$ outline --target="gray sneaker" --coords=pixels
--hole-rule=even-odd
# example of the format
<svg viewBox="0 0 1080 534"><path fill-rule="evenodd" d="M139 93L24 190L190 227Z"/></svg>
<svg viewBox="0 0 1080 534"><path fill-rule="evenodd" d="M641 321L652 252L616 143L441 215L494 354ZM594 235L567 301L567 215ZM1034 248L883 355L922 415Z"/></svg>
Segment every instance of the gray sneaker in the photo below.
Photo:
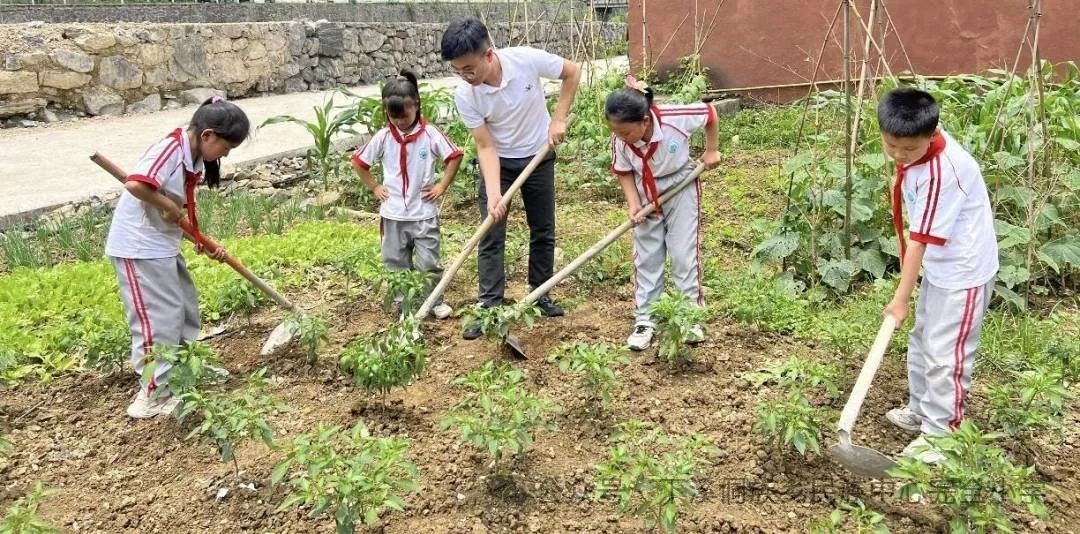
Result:
<svg viewBox="0 0 1080 534"><path fill-rule="evenodd" d="M135 419L147 419L162 415L169 415L173 413L180 404L180 399L167 393L155 394L150 393L149 388L144 387L139 390L132 402L127 409L128 416Z"/></svg>
<svg viewBox="0 0 1080 534"><path fill-rule="evenodd" d="M903 407L895 408L890 410L886 413L885 417L889 422L902 429L918 433L921 429L922 417L914 413L907 405Z"/></svg>

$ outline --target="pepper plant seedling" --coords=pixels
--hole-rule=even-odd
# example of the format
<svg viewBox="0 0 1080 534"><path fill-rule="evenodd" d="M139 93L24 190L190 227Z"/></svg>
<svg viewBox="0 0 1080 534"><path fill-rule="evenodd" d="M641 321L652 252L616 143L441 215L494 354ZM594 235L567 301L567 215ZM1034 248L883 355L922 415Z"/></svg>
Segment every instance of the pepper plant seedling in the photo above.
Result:
<svg viewBox="0 0 1080 534"><path fill-rule="evenodd" d="M464 399L451 409L440 425L443 430L453 427L458 429L464 441L489 454L497 474L504 474L505 468L502 461L507 454L520 454L532 442L535 430L541 428L553 431L556 427L551 418L561 409L549 398L536 396L528 392L524 383L526 372L488 361L485 365L456 380L455 384L466 388L469 392Z"/></svg>
<svg viewBox="0 0 1080 534"><path fill-rule="evenodd" d="M286 320L286 326L304 349L310 363L314 364L318 358L318 351L329 338L329 330L326 320L318 315L299 312L290 313Z"/></svg>
<svg viewBox="0 0 1080 534"><path fill-rule="evenodd" d="M582 386L594 400L599 402L604 409L610 405L613 392L621 385L615 373L614 366L624 366L630 363L625 350L606 343L591 344L576 342L561 344L550 357L550 361L558 363L560 371L581 376Z"/></svg>
<svg viewBox="0 0 1080 534"><path fill-rule="evenodd" d="M657 335L660 339L658 356L668 364L668 368L673 371L692 360L692 353L687 342L693 338L693 328L700 325L706 317L706 311L695 304L685 294L667 292L648 308L649 315L656 324Z"/></svg>
<svg viewBox="0 0 1080 534"><path fill-rule="evenodd" d="M281 404L271 395L262 392L267 383L264 367L247 378L247 387L240 390L217 393L205 393L196 389L187 393L179 415L181 422L194 413L199 413L200 421L185 438L189 439L197 435L205 436L216 445L223 462L232 462L235 473L239 474L239 468L235 453L237 445L256 436L269 446L274 446L272 431L265 418L272 413L288 411L288 407Z"/></svg>
<svg viewBox="0 0 1080 534"><path fill-rule="evenodd" d="M426 368L427 353L423 344L418 341L416 334L419 330L419 321L409 314L402 322L392 325L384 336L364 335L357 338L344 349L339 358L339 365L342 370L352 376L355 384L367 390L380 393L385 403L386 394L393 388L406 386Z"/></svg>
<svg viewBox="0 0 1080 534"><path fill-rule="evenodd" d="M643 517L647 529L658 527L667 532L675 531L680 510L686 510L698 493L694 478L700 466L709 463L709 458L720 451L700 433L685 437L666 434L650 424L639 421L630 421L619 425L619 430L613 438L608 460L597 466L598 473L594 498L598 499L613 493L617 498L619 506L624 512L632 509L634 513Z"/></svg>
<svg viewBox="0 0 1080 534"><path fill-rule="evenodd" d="M332 512L338 534L352 534L358 525L377 526L379 515L387 509L401 511L405 508L404 495L419 491L417 467L407 458L409 441L400 437L374 437L361 421L348 433L342 432L341 428L320 423L313 431L301 435L283 447L286 457L272 472L271 483L276 485L285 480L291 491L278 508L279 512L295 506L310 507L312 515L318 515L328 510Z"/></svg>

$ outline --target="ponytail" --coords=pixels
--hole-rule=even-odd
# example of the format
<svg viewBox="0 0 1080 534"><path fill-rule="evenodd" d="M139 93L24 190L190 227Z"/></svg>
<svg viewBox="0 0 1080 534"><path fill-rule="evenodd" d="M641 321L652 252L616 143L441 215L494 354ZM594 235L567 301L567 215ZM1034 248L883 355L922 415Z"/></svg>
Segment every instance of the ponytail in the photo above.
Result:
<svg viewBox="0 0 1080 534"><path fill-rule="evenodd" d="M605 103L605 113L607 120L615 122L640 122L649 116L653 103L654 95L652 89L643 82L639 82L631 76L626 76L627 87L615 91L609 94Z"/></svg>
<svg viewBox="0 0 1080 534"><path fill-rule="evenodd" d="M386 114L391 117L401 117L406 113L406 109L410 102L414 104L417 110L416 120L419 121L421 101L417 76L411 70L401 70L398 76L383 85L381 96Z"/></svg>
<svg viewBox="0 0 1080 534"><path fill-rule="evenodd" d="M189 123L188 129L199 133L208 129L212 131L219 137L234 146L239 144L246 140L250 133L250 123L248 117L238 106L219 97L215 96L208 99L197 109ZM203 161L205 181L210 188L216 188L220 182L220 161Z"/></svg>

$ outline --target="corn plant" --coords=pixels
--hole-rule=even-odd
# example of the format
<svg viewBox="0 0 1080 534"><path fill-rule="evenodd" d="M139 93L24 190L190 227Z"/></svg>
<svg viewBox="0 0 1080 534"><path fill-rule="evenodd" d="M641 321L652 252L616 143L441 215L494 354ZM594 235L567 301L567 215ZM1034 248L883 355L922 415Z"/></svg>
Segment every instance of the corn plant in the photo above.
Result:
<svg viewBox="0 0 1080 534"><path fill-rule="evenodd" d="M838 383L840 372L835 366L811 361L794 356L784 361L776 362L758 371L746 374L745 378L756 388L766 384L771 384L786 390L794 387L805 388L816 388L824 391L830 399L837 399L841 394Z"/></svg>
<svg viewBox="0 0 1080 534"><path fill-rule="evenodd" d="M384 269L376 280L374 289L376 292L385 290L383 309L388 312L392 310L395 303L399 304L399 311L401 315L407 316L413 314L426 297L432 286L432 277L430 273L414 270L393 271Z"/></svg>
<svg viewBox="0 0 1080 534"><path fill-rule="evenodd" d="M40 482L37 482L33 490L22 498L14 502L12 506L8 508L3 518L0 522L0 533L23 534L46 534L60 531L50 526L36 514L40 505L51 492L45 489Z"/></svg>
<svg viewBox="0 0 1080 534"><path fill-rule="evenodd" d="M290 115L282 115L268 118L261 124L260 128L276 123L289 122L300 125L311 135L314 146L306 151L308 170L315 172L322 180L324 189L329 187L329 181L332 174L336 178L333 149L333 137L357 121L357 110L352 106L347 106L335 113L333 95L321 106L314 106L315 120L310 122Z"/></svg>
<svg viewBox="0 0 1080 534"><path fill-rule="evenodd" d="M1004 435L997 433L984 433L968 418L955 431L940 437L929 437L927 441L945 456L935 466L912 458L900 458L889 474L904 481L895 494L900 497L908 499L920 496L945 509L950 518L949 529L954 534L973 532L1012 532L1013 523L1005 507L1024 509L1034 516L1045 519L1049 513L1044 501L1044 494L1053 488L1037 480L1034 466L1016 466L1008 459L1004 450L993 444Z"/></svg>
<svg viewBox="0 0 1080 534"><path fill-rule="evenodd" d="M800 389L796 388L791 391L780 401L762 401L757 404L757 418L752 429L764 436L769 444L779 449L792 448L805 457L809 451L820 455L820 443L822 435L822 427L827 424L825 413L821 409L813 407Z"/></svg>
<svg viewBox="0 0 1080 534"><path fill-rule="evenodd" d="M273 469L271 480L275 486L285 480L291 491L278 508L279 511L298 506L311 508L311 515L319 515L327 511L333 513L337 534L351 534L359 524L374 528L378 523L380 514L387 510L403 511L405 507L404 495L419 491L417 467L407 458L409 441L401 437L376 437L372 435L361 421L348 433L342 432L340 427L331 427L321 423L311 432L299 436L283 447L285 459Z"/></svg>
<svg viewBox="0 0 1080 534"><path fill-rule="evenodd" d="M577 342L561 344L548 359L559 364L560 371L580 376L582 386L594 400L599 401L601 405L606 408L610 405L613 392L621 385L615 374L614 367L618 365L624 366L630 363L625 350L606 343L592 344Z"/></svg>
<svg viewBox="0 0 1080 534"><path fill-rule="evenodd" d="M554 431L555 425L550 418L561 409L548 398L533 395L526 390L524 382L526 375L524 370L514 369L489 361L483 366L456 380L455 384L469 390L464 399L451 409L440 425L443 430L453 427L458 429L463 440L489 455L497 474L502 474L505 468L501 460L508 454L513 455L520 454L532 443L535 430L541 428Z"/></svg>
<svg viewBox="0 0 1080 534"><path fill-rule="evenodd" d="M297 339L298 343L303 347L308 357L309 362L314 364L318 358L318 351L329 338L329 330L326 320L318 315L296 312L289 315L286 321L286 326Z"/></svg>
<svg viewBox="0 0 1080 534"><path fill-rule="evenodd" d="M685 294L667 292L655 302L649 306L648 311L650 317L656 324L657 335L660 339L658 351L658 356L668 364L669 370L674 370L686 363L692 361L692 353L687 343L692 337L692 329L696 326L700 326L706 316L706 311L695 304Z"/></svg>
<svg viewBox="0 0 1080 534"><path fill-rule="evenodd" d="M351 375L355 384L367 390L380 393L385 401L386 394L394 387L404 387L423 372L426 367L427 354L424 345L418 341L419 324L415 318L407 316L405 320L390 327L384 336L366 335L361 336L345 347L339 358L339 365L342 370Z"/></svg>
<svg viewBox="0 0 1080 534"><path fill-rule="evenodd" d="M246 440L257 437L270 447L274 445L272 431L265 417L271 414L285 411L289 408L281 404L271 395L262 393L267 384L265 367L248 376L246 389L219 393L208 393L195 389L186 392L178 418L182 421L197 413L201 419L185 438L203 436L216 445L222 462L232 462L235 473L240 474L235 452L238 446Z"/></svg>
<svg viewBox="0 0 1080 534"><path fill-rule="evenodd" d="M608 459L599 465L594 496L597 500L609 494L616 495L621 511L631 511L643 517L647 529L659 527L666 532L675 532L679 514L691 505L698 492L694 479L701 467L709 463L709 457L720 451L703 435L675 436L664 433L652 425L639 421L631 421L619 425L619 430L613 438Z"/></svg>
<svg viewBox="0 0 1080 534"><path fill-rule="evenodd" d="M882 514L866 507L862 501L857 500L853 502L844 502L834 509L826 519L817 524L811 526L810 530L811 534L888 534L890 531Z"/></svg>

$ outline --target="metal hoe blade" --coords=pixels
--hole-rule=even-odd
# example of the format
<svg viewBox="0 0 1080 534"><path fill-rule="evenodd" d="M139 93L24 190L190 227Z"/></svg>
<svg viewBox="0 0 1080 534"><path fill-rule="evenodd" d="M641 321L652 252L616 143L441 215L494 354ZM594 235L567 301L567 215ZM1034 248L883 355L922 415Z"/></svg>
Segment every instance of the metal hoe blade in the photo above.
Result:
<svg viewBox="0 0 1080 534"><path fill-rule="evenodd" d="M278 349L287 344L292 340L293 334L290 328L283 322L278 325L269 335L263 345L260 351L260 356L268 356Z"/></svg>
<svg viewBox="0 0 1080 534"><path fill-rule="evenodd" d="M516 359L529 359L525 352L518 339L511 334L506 337L504 341L504 345Z"/></svg>
<svg viewBox="0 0 1080 534"><path fill-rule="evenodd" d="M880 479L889 477L888 470L896 466L894 460L882 453L871 448L841 441L828 449L830 457L848 470L858 475L870 478Z"/></svg>

